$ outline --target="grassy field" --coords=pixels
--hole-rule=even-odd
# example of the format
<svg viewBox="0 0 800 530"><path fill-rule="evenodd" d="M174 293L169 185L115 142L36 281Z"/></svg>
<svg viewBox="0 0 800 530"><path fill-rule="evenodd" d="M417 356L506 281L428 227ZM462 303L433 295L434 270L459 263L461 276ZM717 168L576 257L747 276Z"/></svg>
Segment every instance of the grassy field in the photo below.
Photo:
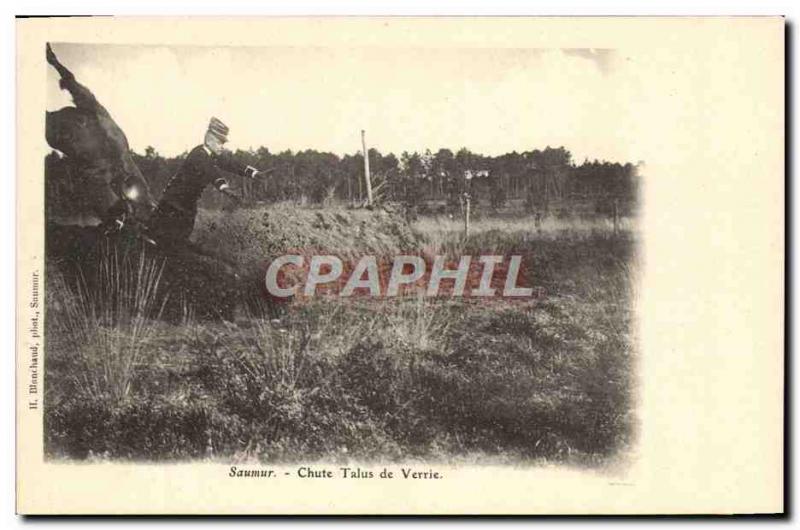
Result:
<svg viewBox="0 0 800 530"><path fill-rule="evenodd" d="M472 225L470 236L464 239L460 223L444 218L420 218L410 228L389 215L320 210L303 213L308 222L290 233L280 226L291 208L280 206L228 216L204 214L197 230L198 241L217 248L242 267L251 259L271 257L282 248L323 247L353 254L417 249L431 254L521 254L543 296L522 301L408 297L402 299L318 298L295 304L241 310L230 320L200 320L189 307L180 321L160 319L163 264L154 259L109 257L101 272L103 289L85 290L50 267L47 278L47 354L45 368L45 450L50 457L76 459L267 461L462 461L524 463L559 462L600 467L626 453L635 441L634 380L636 360L632 321L636 236L627 219L615 234L608 222L544 220L537 230L532 218L496 220L486 216Z"/></svg>

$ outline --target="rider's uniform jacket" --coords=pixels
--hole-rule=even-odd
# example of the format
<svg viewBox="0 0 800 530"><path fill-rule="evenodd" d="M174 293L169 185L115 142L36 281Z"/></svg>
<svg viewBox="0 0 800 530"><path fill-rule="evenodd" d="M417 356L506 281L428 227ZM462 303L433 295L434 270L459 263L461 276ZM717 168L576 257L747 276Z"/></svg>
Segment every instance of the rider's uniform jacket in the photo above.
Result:
<svg viewBox="0 0 800 530"><path fill-rule="evenodd" d="M223 171L243 176L251 177L257 172L256 168L237 162L228 151L216 156L204 145L199 145L191 151L179 170L167 184L157 209L150 223L151 228L156 236L164 236L174 239L187 240L192 231L197 210L197 204L205 188L210 184L222 190L229 186Z"/></svg>

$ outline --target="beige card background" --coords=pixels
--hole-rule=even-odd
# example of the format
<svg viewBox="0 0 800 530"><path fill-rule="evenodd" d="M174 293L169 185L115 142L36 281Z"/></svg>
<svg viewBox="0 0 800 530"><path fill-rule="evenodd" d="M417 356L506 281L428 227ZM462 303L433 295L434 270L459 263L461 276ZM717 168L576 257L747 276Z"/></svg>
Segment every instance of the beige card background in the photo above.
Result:
<svg viewBox="0 0 800 530"><path fill-rule="evenodd" d="M17 506L20 513L740 513L782 511L784 172L784 20L776 18L590 18L384 19L356 18L38 19L18 21L17 81L18 173L18 271ZM640 406L641 434L635 456L626 468L601 473L560 467L436 467L446 475L441 481L228 480L226 464L123 465L119 464L51 464L42 462L42 410L27 410L26 378L28 361L31 273L43 270L43 176L46 69L44 46L46 41L87 43L482 48L614 48L636 63L637 81L629 112L641 118L632 152L644 153L647 166L642 227L644 260L639 288ZM597 123L598 142L614 134Z"/></svg>

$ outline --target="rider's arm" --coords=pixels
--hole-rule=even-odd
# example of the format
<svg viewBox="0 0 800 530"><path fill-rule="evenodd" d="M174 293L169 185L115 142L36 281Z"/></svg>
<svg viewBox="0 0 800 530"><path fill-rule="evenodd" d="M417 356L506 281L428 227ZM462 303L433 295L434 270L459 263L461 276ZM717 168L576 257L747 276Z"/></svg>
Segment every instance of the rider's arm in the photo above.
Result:
<svg viewBox="0 0 800 530"><path fill-rule="evenodd" d="M252 166L244 164L235 159L233 155L228 151L223 151L221 154L214 157L215 164L221 169L237 175L246 177L253 178L259 173L258 169Z"/></svg>
<svg viewBox="0 0 800 530"><path fill-rule="evenodd" d="M230 185L225 175L218 162L218 157L214 156L208 148L201 146L194 150L190 155L190 162L193 166L195 172L205 185L211 184L219 191L225 193L229 193Z"/></svg>

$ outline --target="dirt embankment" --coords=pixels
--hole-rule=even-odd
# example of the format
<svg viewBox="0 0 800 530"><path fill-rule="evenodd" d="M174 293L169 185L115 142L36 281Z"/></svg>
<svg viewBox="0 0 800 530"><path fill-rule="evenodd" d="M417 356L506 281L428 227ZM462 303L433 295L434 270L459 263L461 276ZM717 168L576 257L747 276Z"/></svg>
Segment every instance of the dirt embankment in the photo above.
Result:
<svg viewBox="0 0 800 530"><path fill-rule="evenodd" d="M192 239L198 246L212 251L231 261L244 273L254 273L277 256L288 253L308 254L326 252L342 257L355 257L366 253L380 255L391 255L407 251L418 250L423 238L409 226L402 214L381 209L371 210L362 209L354 210L341 207L315 208L301 208L289 203L282 203L277 205L238 209L230 212L218 211L200 211Z"/></svg>

